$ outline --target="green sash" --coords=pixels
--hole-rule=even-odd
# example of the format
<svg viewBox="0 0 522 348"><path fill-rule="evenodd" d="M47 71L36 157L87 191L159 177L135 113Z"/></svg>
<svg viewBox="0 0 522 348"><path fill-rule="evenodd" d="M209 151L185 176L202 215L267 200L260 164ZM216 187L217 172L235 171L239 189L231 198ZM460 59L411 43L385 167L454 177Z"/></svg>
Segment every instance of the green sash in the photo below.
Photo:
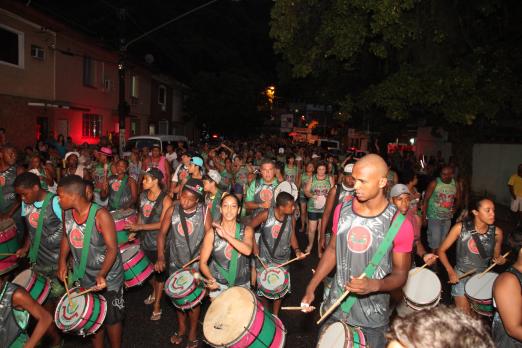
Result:
<svg viewBox="0 0 522 348"><path fill-rule="evenodd" d="M402 224L405 219L405 216L399 212L398 212L393 222L384 238L376 252L365 269L364 273L367 278L371 278L375 272L377 267L387 252L399 230ZM341 304L341 308L344 313L348 314L353 306L357 300L357 295L351 293L346 300Z"/></svg>
<svg viewBox="0 0 522 348"><path fill-rule="evenodd" d="M97 203L92 203L88 216L86 223L85 232L83 240L83 245L79 268L73 267L73 272L70 278L71 282L74 282L78 280L82 279L85 274L88 255L90 247L90 243L92 232L94 226L95 220L95 216L97 212L101 207L96 204Z"/></svg>
<svg viewBox="0 0 522 348"><path fill-rule="evenodd" d="M129 175L125 175L122 180L119 188L116 192L115 200L111 203L113 203L112 207L117 210L118 209L120 208L120 201L123 190L123 187L127 184L128 176Z"/></svg>
<svg viewBox="0 0 522 348"><path fill-rule="evenodd" d="M46 210L51 200L55 196L51 193L47 193L40 210L38 221L37 230L36 228L35 238L31 246L29 254L30 263L32 264L36 263L37 258L40 245L44 219L46 212Z"/></svg>
<svg viewBox="0 0 522 348"><path fill-rule="evenodd" d="M233 287L235 285L235 281L237 276L238 256L238 251L234 248L232 248L231 254L231 260L229 264L229 268L228 272L216 261L217 268L220 273L227 281L229 287ZM240 236L240 225L236 223L235 239L239 240Z"/></svg>
<svg viewBox="0 0 522 348"><path fill-rule="evenodd" d="M221 201L221 196L224 194L220 191L222 190L218 190L215 195L212 204L211 211L211 215L214 220L214 218L215 214L218 207L219 202Z"/></svg>

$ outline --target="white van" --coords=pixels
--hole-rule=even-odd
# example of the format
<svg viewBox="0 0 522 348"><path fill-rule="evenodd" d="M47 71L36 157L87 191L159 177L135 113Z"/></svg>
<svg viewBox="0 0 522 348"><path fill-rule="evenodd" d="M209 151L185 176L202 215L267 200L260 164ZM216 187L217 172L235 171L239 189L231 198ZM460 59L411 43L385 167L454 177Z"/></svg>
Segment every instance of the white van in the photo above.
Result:
<svg viewBox="0 0 522 348"><path fill-rule="evenodd" d="M319 139L315 141L315 145L324 149L329 150L340 150L340 145L339 141L331 139Z"/></svg>
<svg viewBox="0 0 522 348"><path fill-rule="evenodd" d="M135 136L131 137L127 140L124 153L123 152L124 157L130 156L131 149L134 148L142 149L144 147L152 148L152 146L157 144L160 146L162 153L165 153L168 144L172 144L176 148L178 142L183 142L185 148L188 148L188 140L186 136L178 135L144 135L140 136Z"/></svg>

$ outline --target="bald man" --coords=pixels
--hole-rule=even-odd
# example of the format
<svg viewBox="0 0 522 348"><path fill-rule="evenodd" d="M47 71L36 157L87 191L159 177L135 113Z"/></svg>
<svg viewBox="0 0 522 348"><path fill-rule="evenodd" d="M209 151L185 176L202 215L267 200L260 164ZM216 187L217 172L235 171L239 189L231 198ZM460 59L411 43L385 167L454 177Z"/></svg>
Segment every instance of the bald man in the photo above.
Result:
<svg viewBox="0 0 522 348"><path fill-rule="evenodd" d="M329 273L336 267L334 281L329 295L324 304L326 310L347 290L356 295L355 302L350 309L345 302L335 310L326 322L325 326L334 321L342 321L350 325L360 327L363 331L368 345L374 348L385 347L386 340L384 335L387 329L391 312L389 301L389 292L402 287L406 282L411 260L410 255L413 243L413 228L410 222L405 220L402 224L392 243L388 248L372 276L359 278L380 246L397 212L396 208L387 201L384 192L387 182L387 165L380 156L371 154L362 158L355 164L352 174L355 192L354 198L344 201L334 211L333 235L307 288L302 304L312 304L316 288Z"/></svg>

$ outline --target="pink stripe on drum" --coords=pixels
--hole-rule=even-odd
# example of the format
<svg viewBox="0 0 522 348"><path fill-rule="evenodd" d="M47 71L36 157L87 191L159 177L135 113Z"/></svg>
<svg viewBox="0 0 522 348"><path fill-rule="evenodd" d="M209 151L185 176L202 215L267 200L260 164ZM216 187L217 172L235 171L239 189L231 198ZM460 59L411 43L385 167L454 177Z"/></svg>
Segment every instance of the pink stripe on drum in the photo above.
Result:
<svg viewBox="0 0 522 348"><path fill-rule="evenodd" d="M129 260L124 262L123 264L124 270L127 270L133 267L144 258L145 254L144 255L143 251L139 250L136 254L132 256Z"/></svg>
<svg viewBox="0 0 522 348"><path fill-rule="evenodd" d="M94 306L94 302L93 295L89 293L87 294L81 295L87 298L86 303L84 310L84 311L81 316L82 321L79 321L79 324L74 327L74 331L79 331L83 328L90 318L92 314ZM86 289L78 288L79 291L82 291ZM73 328L70 329L73 330Z"/></svg>
<svg viewBox="0 0 522 348"><path fill-rule="evenodd" d="M95 324L87 331L87 334L93 334L102 326L106 316L107 310L107 303L104 297L103 296L99 296L100 310L98 317L94 320Z"/></svg>
<svg viewBox="0 0 522 348"><path fill-rule="evenodd" d="M245 329L245 335L241 338L242 339L235 344L230 348L241 348L250 346L256 339L259 334L264 323L264 310L262 304L256 300L256 311L254 320L249 327Z"/></svg>
<svg viewBox="0 0 522 348"><path fill-rule="evenodd" d="M51 289L50 286L50 280L49 282L46 278L45 281L45 285L43 290L37 300L38 303L43 304L47 298L49 294Z"/></svg>
<svg viewBox="0 0 522 348"><path fill-rule="evenodd" d="M0 231L0 243L4 243L14 238L16 238L17 231L16 226L13 226L4 231Z"/></svg>
<svg viewBox="0 0 522 348"><path fill-rule="evenodd" d="M280 319L275 316L271 315L271 316L274 321L276 328L274 338L271 345L270 344L270 348L283 348L285 343L286 332L283 324Z"/></svg>

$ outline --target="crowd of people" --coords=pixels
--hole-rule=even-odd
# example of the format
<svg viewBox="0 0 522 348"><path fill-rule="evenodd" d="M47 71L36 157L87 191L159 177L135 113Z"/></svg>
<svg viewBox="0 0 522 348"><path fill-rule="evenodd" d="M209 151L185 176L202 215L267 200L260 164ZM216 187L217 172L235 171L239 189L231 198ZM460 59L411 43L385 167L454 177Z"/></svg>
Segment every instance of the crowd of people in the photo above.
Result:
<svg viewBox="0 0 522 348"><path fill-rule="evenodd" d="M289 259L302 260L317 251L318 263L300 304L305 314L317 308L333 311L322 326L319 340L326 340L329 326L338 321L362 331L367 347L494 347L522 347L522 229L509 231L509 239L495 223L495 203L485 196L468 202L466 189L455 173L456 167L437 158L420 164L412 154L395 154L387 161L375 153L356 159L348 153L335 155L324 149L274 138L261 141L235 141L189 147L184 143L135 148L124 159L110 144L76 146L70 139L59 138L52 142L38 142L35 148L17 149L5 142L0 149L0 303L0 347L34 347L44 338L51 348L63 345L60 323L53 323L52 315L67 297L81 289L103 296L107 304L105 321L92 336L93 347L103 347L105 333L112 347L120 347L125 330L125 292L130 264L123 255L128 248L138 248L150 263L150 294L143 302L151 306L150 321L162 320L162 294L172 297L178 321L169 343L194 348L202 342L198 335L202 301L213 301L233 286L251 290L271 314L279 317L282 299L290 293ZM456 309L431 304L408 315L393 315L405 295L400 291L416 271L429 271L449 280ZM494 265L505 265L511 258L512 264L491 286L495 305L475 301L467 292L467 282ZM41 302L12 279L27 268L49 280L49 296ZM282 273L284 287L275 289L265 286L263 275ZM189 296L177 297L182 276L189 275L195 285ZM306 245L300 247L297 232L306 233ZM316 300L314 295L321 284L324 289L322 298ZM448 250L456 244L455 258L448 257ZM7 241L9 231L16 231L15 237ZM491 331L487 329L489 316L493 318ZM27 329L29 314L35 324ZM418 185L421 173L427 185ZM510 179L510 187L518 181Z"/></svg>

